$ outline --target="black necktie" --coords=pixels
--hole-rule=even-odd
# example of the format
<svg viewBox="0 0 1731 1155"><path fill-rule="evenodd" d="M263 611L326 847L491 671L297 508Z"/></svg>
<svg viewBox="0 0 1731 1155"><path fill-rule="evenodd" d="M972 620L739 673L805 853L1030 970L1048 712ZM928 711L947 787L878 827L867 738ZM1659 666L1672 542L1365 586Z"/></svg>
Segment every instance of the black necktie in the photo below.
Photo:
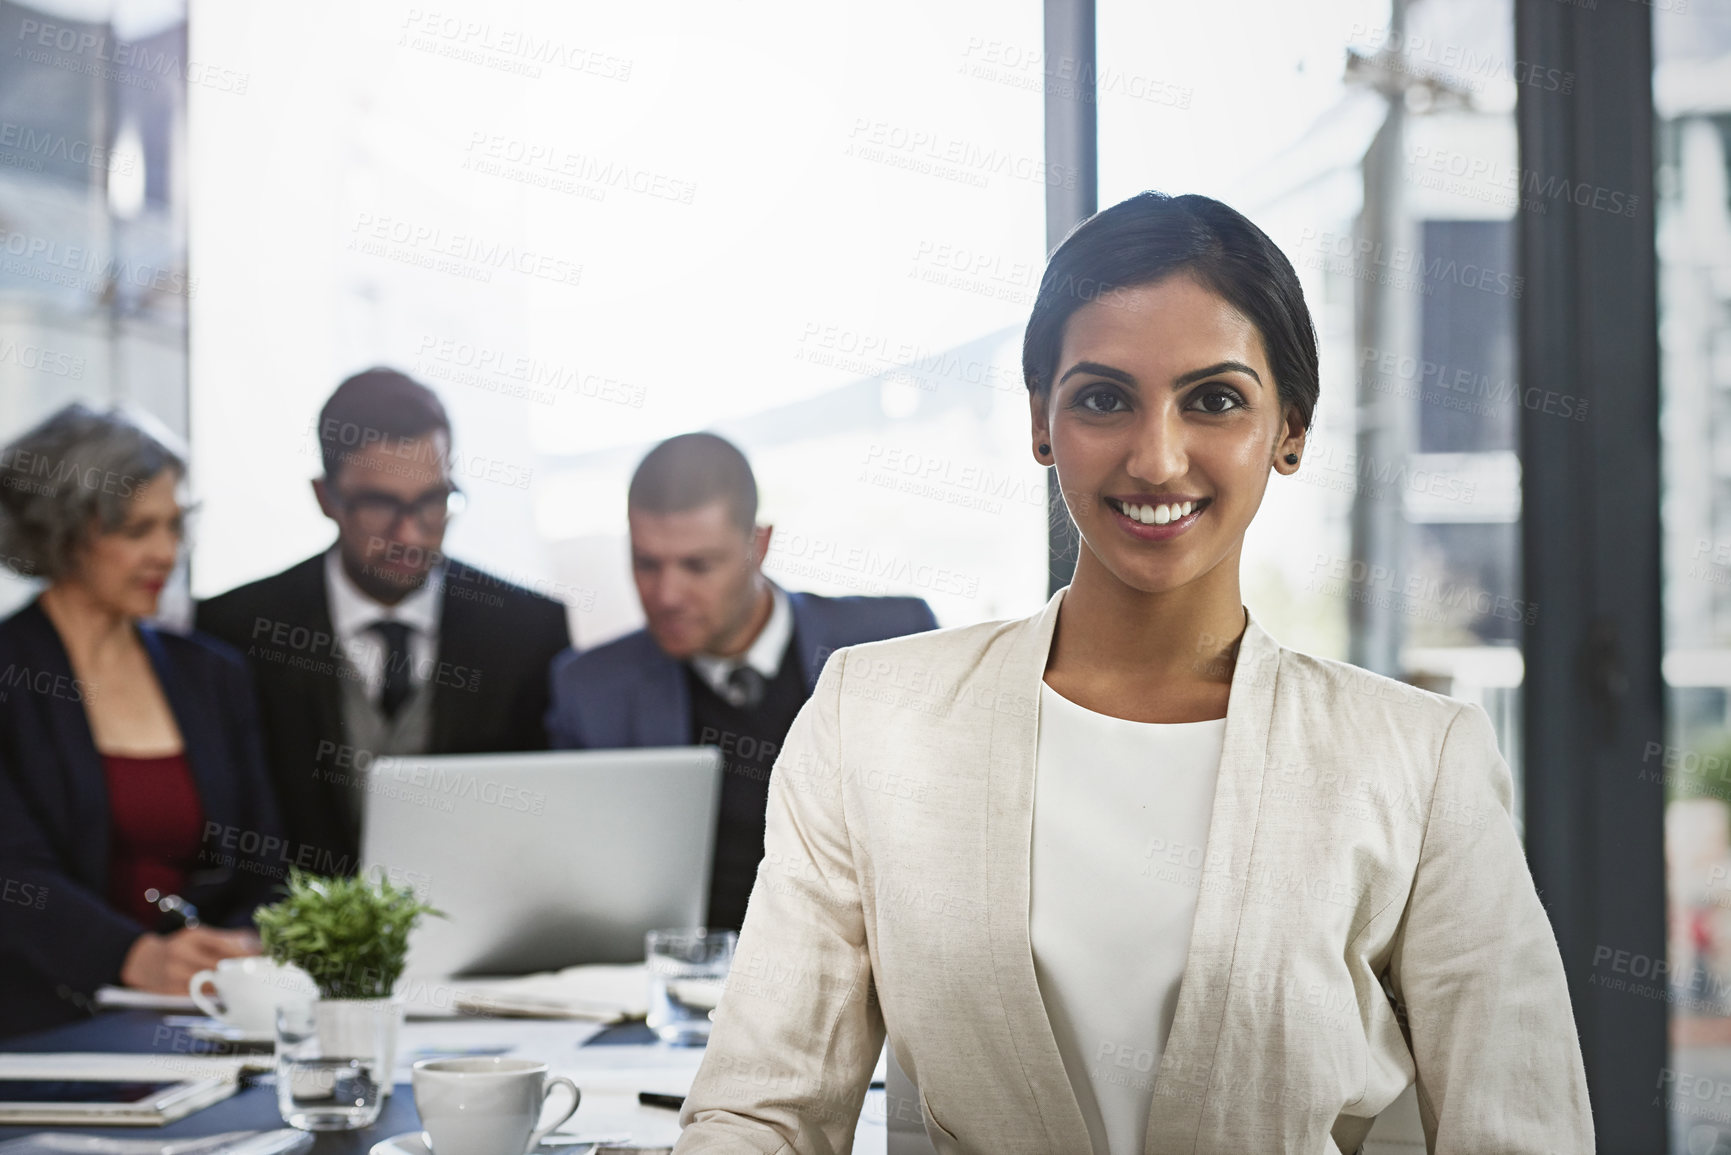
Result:
<svg viewBox="0 0 1731 1155"><path fill-rule="evenodd" d="M383 685L378 705L386 720L393 720L403 704L412 694L413 688L410 676L411 659L408 646L411 627L399 621L381 620L371 624L368 628L383 637L387 648L385 660Z"/></svg>
<svg viewBox="0 0 1731 1155"><path fill-rule="evenodd" d="M735 707L748 709L755 708L763 699L765 688L765 679L758 671L748 665L740 665L729 673L726 680L729 692L728 698Z"/></svg>

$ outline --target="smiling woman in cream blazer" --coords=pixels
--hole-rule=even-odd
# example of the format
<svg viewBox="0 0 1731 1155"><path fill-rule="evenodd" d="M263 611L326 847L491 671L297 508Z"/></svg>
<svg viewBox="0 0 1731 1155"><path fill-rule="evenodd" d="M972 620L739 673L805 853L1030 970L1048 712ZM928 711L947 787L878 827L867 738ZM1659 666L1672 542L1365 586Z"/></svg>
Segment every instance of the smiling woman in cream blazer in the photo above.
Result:
<svg viewBox="0 0 1731 1155"><path fill-rule="evenodd" d="M1581 1058L1558 951L1510 817L1511 780L1482 709L1284 648L1259 627L1239 600L1238 555L1270 474L1296 471L1317 393L1315 339L1291 265L1251 222L1208 198L1140 195L1083 223L1051 258L1023 351L1036 458L1054 467L1082 541L1075 580L1035 616L838 650L788 737L772 778L765 853L707 1055L683 1110L679 1152L846 1153L884 1035L919 1088L924 1125L939 1151L1000 1155L1356 1153L1377 1114L1415 1081L1429 1150L1460 1155L1592 1152L1593 1135Z"/></svg>

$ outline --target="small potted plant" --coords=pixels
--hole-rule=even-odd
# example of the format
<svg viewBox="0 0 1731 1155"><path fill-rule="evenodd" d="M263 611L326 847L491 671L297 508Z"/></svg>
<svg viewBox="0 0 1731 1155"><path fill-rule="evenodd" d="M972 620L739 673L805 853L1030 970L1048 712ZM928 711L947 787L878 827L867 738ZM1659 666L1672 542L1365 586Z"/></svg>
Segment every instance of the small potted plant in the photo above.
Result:
<svg viewBox="0 0 1731 1155"><path fill-rule="evenodd" d="M325 1053L368 1054L382 1018L384 1023L383 1092L388 1095L402 1008L392 995L405 967L409 935L423 915L443 916L408 887L394 885L379 872L372 877L320 877L293 868L286 884L287 897L254 913L265 954L274 962L298 967L311 977L320 995L308 1021Z"/></svg>

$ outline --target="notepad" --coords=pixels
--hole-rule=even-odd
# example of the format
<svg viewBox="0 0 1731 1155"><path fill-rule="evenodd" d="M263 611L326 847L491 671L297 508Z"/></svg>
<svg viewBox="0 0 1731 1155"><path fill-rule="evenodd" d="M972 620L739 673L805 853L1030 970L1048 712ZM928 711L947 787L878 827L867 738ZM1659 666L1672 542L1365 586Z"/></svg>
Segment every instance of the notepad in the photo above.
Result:
<svg viewBox="0 0 1731 1155"><path fill-rule="evenodd" d="M101 986L95 993L95 1001L98 1009L143 1009L173 1012L197 1013L200 1009L188 995L162 994L112 986Z"/></svg>

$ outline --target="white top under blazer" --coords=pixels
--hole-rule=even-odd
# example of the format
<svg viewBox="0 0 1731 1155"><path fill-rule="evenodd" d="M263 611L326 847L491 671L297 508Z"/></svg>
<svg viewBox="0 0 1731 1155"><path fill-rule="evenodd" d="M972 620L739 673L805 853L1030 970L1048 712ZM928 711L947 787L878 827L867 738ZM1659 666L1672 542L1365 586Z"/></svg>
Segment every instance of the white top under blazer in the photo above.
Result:
<svg viewBox="0 0 1731 1155"><path fill-rule="evenodd" d="M1190 1155L1354 1155L1378 1115L1413 1085L1431 1155L1584 1155L1595 1149L1584 1069L1560 954L1510 815L1513 783L1482 708L1280 646L1248 614L1232 679L1194 923L1169 1037L1156 1070L1144 1151ZM867 1087L886 1040L918 1089L915 1109L941 1155L1074 1155L1092 1146L1041 992L1030 943L1030 855L1042 683L1064 590L1034 617L924 633L835 651L788 734L770 779L765 849L711 1037L682 1112L678 1155L839 1155L850 1150Z"/></svg>
<svg viewBox="0 0 1731 1155"><path fill-rule="evenodd" d="M1030 934L1036 974L1058 1047L1089 1128L1094 1155L1142 1155L1158 1065L1171 1029L1197 905L1225 719L1169 724L1135 722L1088 710L1042 684L1032 823Z"/></svg>

